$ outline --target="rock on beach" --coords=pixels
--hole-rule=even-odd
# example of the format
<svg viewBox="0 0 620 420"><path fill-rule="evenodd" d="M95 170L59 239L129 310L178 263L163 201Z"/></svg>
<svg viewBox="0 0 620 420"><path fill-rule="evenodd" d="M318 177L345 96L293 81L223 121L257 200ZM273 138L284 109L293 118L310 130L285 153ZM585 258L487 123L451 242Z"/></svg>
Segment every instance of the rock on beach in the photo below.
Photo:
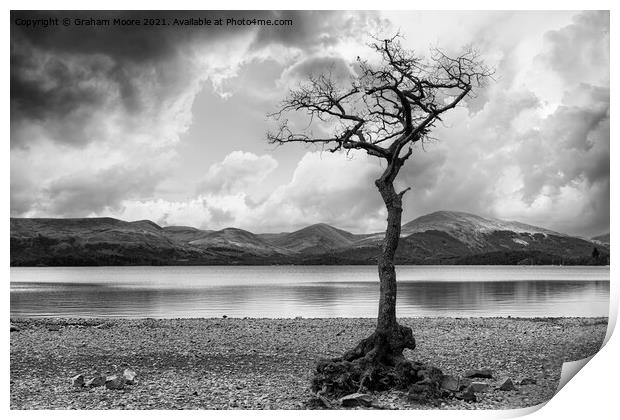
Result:
<svg viewBox="0 0 620 420"><path fill-rule="evenodd" d="M489 369L478 369L474 370L471 370L466 372L464 375L465 378L476 378L491 379L492 377L492 371Z"/></svg>
<svg viewBox="0 0 620 420"><path fill-rule="evenodd" d="M370 395L361 393L356 393L348 395L343 397L339 400L340 404L344 407L352 407L361 406L368 407L372 405L373 401L372 397Z"/></svg>
<svg viewBox="0 0 620 420"><path fill-rule="evenodd" d="M502 391L511 391L516 389L513 382L510 378L505 378L501 383L498 389Z"/></svg>
<svg viewBox="0 0 620 420"><path fill-rule="evenodd" d="M125 384L125 380L122 376L113 375L107 377L105 383L106 388L108 389L115 390L119 390L123 389Z"/></svg>
<svg viewBox="0 0 620 420"><path fill-rule="evenodd" d="M488 384L484 382L472 382L470 386L468 387L470 388L476 393L486 392L489 388L489 384Z"/></svg>
<svg viewBox="0 0 620 420"><path fill-rule="evenodd" d="M123 375L126 384L129 385L133 385L135 384L136 372L129 368L128 368L124 370Z"/></svg>
<svg viewBox="0 0 620 420"><path fill-rule="evenodd" d="M78 388L80 388L84 386L85 384L85 379L83 374L79 374L71 378L71 382L73 387Z"/></svg>
<svg viewBox="0 0 620 420"><path fill-rule="evenodd" d="M474 402L477 400L476 395L472 387L473 386L468 386L465 390L458 394L457 393L457 398L461 399L468 402Z"/></svg>
<svg viewBox="0 0 620 420"><path fill-rule="evenodd" d="M441 385L442 389L443 389L454 392L459 391L459 379L454 376L450 375L444 375L441 381Z"/></svg>
<svg viewBox="0 0 620 420"><path fill-rule="evenodd" d="M537 383L536 379L526 377L521 380L519 384L523 386L524 385L536 385Z"/></svg>
<svg viewBox="0 0 620 420"><path fill-rule="evenodd" d="M95 375L97 376L95 376L87 381L86 380L85 386L92 388L103 386L106 384L106 377L102 375L98 374Z"/></svg>

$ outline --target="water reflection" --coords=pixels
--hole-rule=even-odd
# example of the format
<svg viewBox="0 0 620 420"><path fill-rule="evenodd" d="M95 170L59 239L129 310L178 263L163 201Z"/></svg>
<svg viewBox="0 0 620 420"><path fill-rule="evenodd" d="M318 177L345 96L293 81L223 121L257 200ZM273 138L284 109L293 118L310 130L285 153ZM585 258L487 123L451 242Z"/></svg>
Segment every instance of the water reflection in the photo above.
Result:
<svg viewBox="0 0 620 420"><path fill-rule="evenodd" d="M364 267L357 272L357 281L352 281L351 270L340 267L341 276L331 267L294 268L286 271L287 267L247 268L192 267L188 268L118 267L113 269L103 268L11 270L11 316L132 317L174 318L179 317L219 317L225 315L236 317L372 317L376 315L379 289L373 267ZM607 316L609 300L609 271L558 268L554 270L528 271L513 267L494 267L492 272L476 267L459 268L461 280L455 280L455 272L436 267L427 269L426 276L435 280L406 280L412 277L425 277L423 268L405 272L398 288L398 317L438 316ZM524 280L528 273L539 280ZM482 272L483 281L470 281L469 278L480 278Z"/></svg>
<svg viewBox="0 0 620 420"><path fill-rule="evenodd" d="M498 282L430 282L404 283L399 286L399 306L404 309L399 315L406 316L414 312L419 316L509 316L606 316L608 311L609 291L609 281L500 281Z"/></svg>

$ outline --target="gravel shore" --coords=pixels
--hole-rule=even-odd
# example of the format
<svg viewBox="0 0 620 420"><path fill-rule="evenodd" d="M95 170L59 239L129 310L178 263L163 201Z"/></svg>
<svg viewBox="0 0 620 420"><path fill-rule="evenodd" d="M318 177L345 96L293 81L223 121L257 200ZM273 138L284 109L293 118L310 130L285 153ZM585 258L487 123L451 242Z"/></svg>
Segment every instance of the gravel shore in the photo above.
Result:
<svg viewBox="0 0 620 420"><path fill-rule="evenodd" d="M314 364L320 358L337 356L373 331L375 319L227 319L128 320L119 319L12 319L11 323L19 330L10 333L10 408L17 409L304 409L317 407L308 388ZM437 408L500 409L532 406L550 399L556 390L563 362L581 359L595 354L603 343L608 318L539 318L535 319L501 318L406 318L398 322L412 327L418 344L416 351L405 353L408 358L437 366L446 374L458 376L471 369L491 368L494 379L485 380L491 384L509 376L517 385L522 378L534 379L536 384L520 385L513 391L492 390L480 394L477 402L470 403L455 399L446 400ZM72 388L70 378L82 372L88 379L96 370L106 375L121 371L128 366L137 372L137 383L122 390ZM436 408L417 404L398 392L375 393L378 405L387 408Z"/></svg>

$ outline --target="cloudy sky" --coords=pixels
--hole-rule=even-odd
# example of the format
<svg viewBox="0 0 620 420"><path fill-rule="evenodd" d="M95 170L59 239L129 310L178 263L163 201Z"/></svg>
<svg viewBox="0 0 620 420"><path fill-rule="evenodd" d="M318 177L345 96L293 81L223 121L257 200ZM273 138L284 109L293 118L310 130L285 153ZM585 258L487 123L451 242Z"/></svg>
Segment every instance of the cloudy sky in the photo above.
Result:
<svg viewBox="0 0 620 420"><path fill-rule="evenodd" d="M155 27L74 27L26 28L15 24L16 18L131 16L127 13L20 12L11 14L11 215L17 217L81 217L110 216L127 220L150 219L162 225L187 225L211 229L233 226L257 232L288 231L321 221L355 232L382 231L386 212L372 181L382 172L379 160L362 154L332 154L298 144L276 147L266 143L265 134L274 124L266 116L298 81L327 69L348 72L357 57L370 57L369 34L401 31L406 46L423 55L435 46L454 53L468 43L477 48L496 72L494 81L450 114L432 135L439 140L416 149L399 176L399 186L414 188L405 197L404 221L438 210L456 210L533 224L572 234L590 236L609 231L610 158L609 85L609 13L596 12L200 12L195 17L276 17L293 20L293 26ZM162 16L189 17L191 13L165 12ZM141 16L157 17L158 13L140 12Z"/></svg>

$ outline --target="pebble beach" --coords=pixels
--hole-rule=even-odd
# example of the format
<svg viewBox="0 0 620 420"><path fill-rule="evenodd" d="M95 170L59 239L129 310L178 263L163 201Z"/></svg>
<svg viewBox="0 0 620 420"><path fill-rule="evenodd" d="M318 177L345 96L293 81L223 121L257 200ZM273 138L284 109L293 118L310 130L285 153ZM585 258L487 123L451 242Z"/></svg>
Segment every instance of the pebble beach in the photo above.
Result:
<svg viewBox="0 0 620 420"><path fill-rule="evenodd" d="M75 319L11 318L10 359L10 409L323 409L308 388L317 359L338 356L373 331L375 320L366 318L292 319ZM395 391L373 393L373 408L396 409L506 409L532 406L549 400L557 390L562 363L592 356L602 345L607 326L607 318L405 318L398 321L412 328L417 342L417 349L405 353L408 358L439 367L444 374L460 377L471 369L489 369L493 378L479 380L490 385L486 391L477 393L476 402L447 397L431 406L411 400L406 393ZM88 378L97 374L114 375L128 368L136 373L136 383L120 389L73 387L71 378L81 374ZM503 391L496 385L508 378L516 385L514 390Z"/></svg>

